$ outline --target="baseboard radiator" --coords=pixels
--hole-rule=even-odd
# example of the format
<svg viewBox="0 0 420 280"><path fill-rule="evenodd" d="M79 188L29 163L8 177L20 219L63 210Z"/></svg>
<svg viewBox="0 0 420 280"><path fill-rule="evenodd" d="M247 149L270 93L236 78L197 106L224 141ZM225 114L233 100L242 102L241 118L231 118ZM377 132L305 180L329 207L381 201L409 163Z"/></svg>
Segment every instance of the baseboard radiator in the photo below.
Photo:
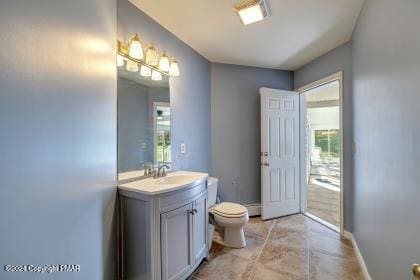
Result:
<svg viewBox="0 0 420 280"><path fill-rule="evenodd" d="M248 215L251 217L256 216L260 216L261 214L261 204L246 204L248 205L243 205L247 208L248 212Z"/></svg>

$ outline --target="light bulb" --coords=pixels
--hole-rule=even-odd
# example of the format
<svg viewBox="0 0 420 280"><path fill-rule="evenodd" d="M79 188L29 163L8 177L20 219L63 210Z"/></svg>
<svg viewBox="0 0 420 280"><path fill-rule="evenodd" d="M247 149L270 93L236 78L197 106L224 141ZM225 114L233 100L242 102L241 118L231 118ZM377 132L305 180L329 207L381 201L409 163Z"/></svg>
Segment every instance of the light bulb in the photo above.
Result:
<svg viewBox="0 0 420 280"><path fill-rule="evenodd" d="M130 60L127 60L126 66L126 70L132 72L137 72L138 70L138 65L137 63Z"/></svg>
<svg viewBox="0 0 420 280"><path fill-rule="evenodd" d="M150 77L152 74L151 68L148 67L144 65L143 64L140 68L140 75L146 77Z"/></svg>
<svg viewBox="0 0 420 280"><path fill-rule="evenodd" d="M162 75L161 73L154 70L153 70L151 75L151 79L157 81L162 80Z"/></svg>
<svg viewBox="0 0 420 280"><path fill-rule="evenodd" d="M117 66L120 67L124 65L124 60L123 56L122 56L118 54L117 55Z"/></svg>
<svg viewBox="0 0 420 280"><path fill-rule="evenodd" d="M143 59L144 56L142 46L139 38L137 34L134 34L129 40L129 55L134 58L137 59Z"/></svg>
<svg viewBox="0 0 420 280"><path fill-rule="evenodd" d="M179 76L180 72L179 74L179 67L177 62L175 58L173 58L170 64L169 74L172 76Z"/></svg>
<svg viewBox="0 0 420 280"><path fill-rule="evenodd" d="M169 71L169 67L170 65L168 55L167 57L166 52L165 53L164 51L160 57L159 64L158 68L162 71L167 72Z"/></svg>
<svg viewBox="0 0 420 280"><path fill-rule="evenodd" d="M153 66L157 66L158 64L158 62L156 50L153 44L149 44L148 48L146 49L145 62L150 65Z"/></svg>

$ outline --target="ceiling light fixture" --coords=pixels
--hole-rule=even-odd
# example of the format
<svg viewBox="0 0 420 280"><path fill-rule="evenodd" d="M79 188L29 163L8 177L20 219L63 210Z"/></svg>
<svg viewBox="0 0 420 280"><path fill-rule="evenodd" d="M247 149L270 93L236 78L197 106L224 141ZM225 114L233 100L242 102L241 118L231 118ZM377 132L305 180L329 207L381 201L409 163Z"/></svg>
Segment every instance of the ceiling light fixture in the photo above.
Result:
<svg viewBox="0 0 420 280"><path fill-rule="evenodd" d="M246 25L257 22L262 20L269 15L268 7L266 1L267 0L247 0L247 1L239 3L234 6L234 9L236 13L240 19L242 24Z"/></svg>

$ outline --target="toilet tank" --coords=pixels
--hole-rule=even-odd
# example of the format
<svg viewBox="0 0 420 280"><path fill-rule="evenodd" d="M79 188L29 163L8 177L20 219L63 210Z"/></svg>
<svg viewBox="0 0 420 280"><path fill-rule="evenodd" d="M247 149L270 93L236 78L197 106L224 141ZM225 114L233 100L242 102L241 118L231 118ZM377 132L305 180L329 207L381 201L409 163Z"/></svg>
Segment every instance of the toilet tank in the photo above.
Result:
<svg viewBox="0 0 420 280"><path fill-rule="evenodd" d="M208 180L208 207L210 207L216 204L217 195L218 179L213 177L209 177Z"/></svg>

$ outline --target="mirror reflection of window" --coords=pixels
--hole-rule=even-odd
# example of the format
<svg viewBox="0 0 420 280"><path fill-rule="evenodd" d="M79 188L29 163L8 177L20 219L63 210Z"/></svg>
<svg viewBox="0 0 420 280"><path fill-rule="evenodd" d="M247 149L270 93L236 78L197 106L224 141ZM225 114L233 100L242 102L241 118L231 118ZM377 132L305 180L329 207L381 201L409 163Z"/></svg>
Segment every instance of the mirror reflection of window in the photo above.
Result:
<svg viewBox="0 0 420 280"><path fill-rule="evenodd" d="M155 114L154 118L155 148L155 162L161 163L170 164L171 160L171 152L170 154L171 146L170 121L170 108L169 104L165 103L154 103L154 112Z"/></svg>

